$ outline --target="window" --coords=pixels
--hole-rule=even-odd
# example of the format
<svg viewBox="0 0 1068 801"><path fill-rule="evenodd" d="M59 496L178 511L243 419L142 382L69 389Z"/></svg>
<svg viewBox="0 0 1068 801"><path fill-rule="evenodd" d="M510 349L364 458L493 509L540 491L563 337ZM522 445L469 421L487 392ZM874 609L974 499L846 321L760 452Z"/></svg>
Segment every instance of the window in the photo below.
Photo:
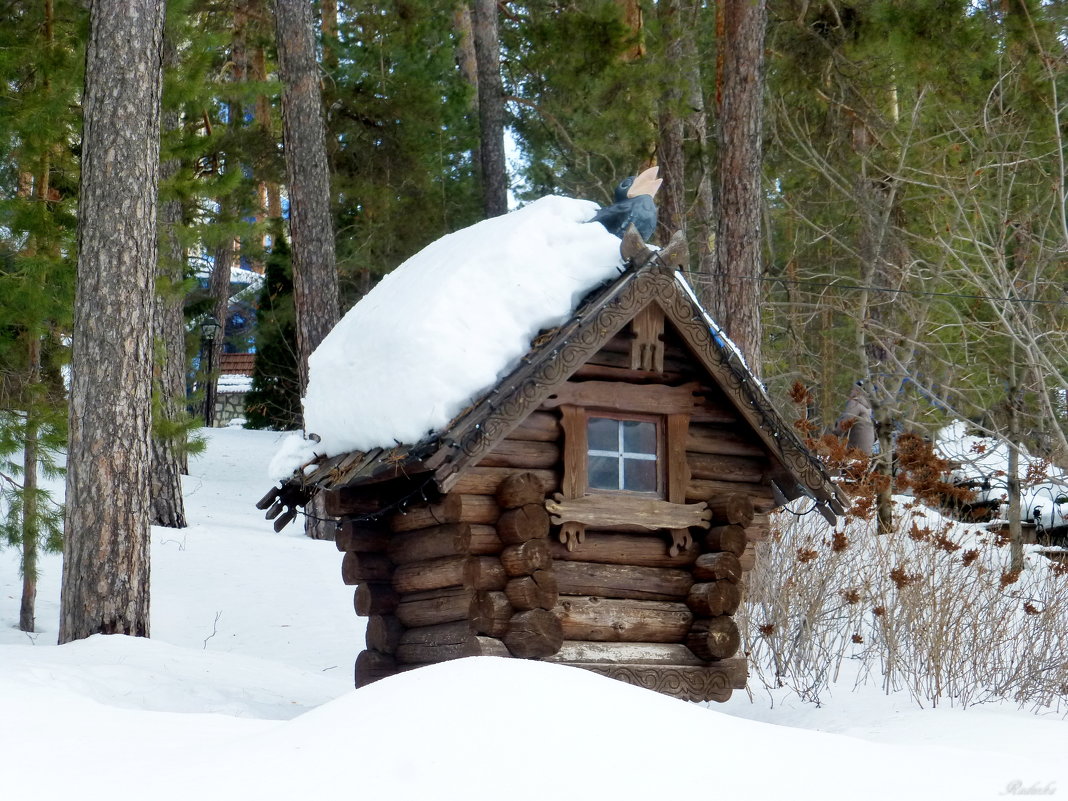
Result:
<svg viewBox="0 0 1068 801"><path fill-rule="evenodd" d="M658 467L659 422L653 419L626 419L607 417L589 416L587 427L587 483L590 490L634 492L656 494L661 492L660 471Z"/></svg>

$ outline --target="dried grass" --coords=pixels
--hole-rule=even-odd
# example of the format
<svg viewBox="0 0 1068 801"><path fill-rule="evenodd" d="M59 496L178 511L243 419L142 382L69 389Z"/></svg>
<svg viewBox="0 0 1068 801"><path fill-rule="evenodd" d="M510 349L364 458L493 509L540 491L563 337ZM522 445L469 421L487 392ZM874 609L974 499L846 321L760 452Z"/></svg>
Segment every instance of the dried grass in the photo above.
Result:
<svg viewBox="0 0 1068 801"><path fill-rule="evenodd" d="M768 687L789 687L805 700L817 702L848 660L858 663L858 682L877 681L887 691L907 690L923 706L951 705L963 707L1004 698L1025 707L1068 711L1068 574L1031 553L1023 572L1011 572L1005 539L946 519L912 501L898 504L895 531L877 537L874 522L856 516L832 529L816 515L779 514L772 537L758 549L756 567L748 577L746 603L737 616L751 664L751 683L761 682Z"/></svg>

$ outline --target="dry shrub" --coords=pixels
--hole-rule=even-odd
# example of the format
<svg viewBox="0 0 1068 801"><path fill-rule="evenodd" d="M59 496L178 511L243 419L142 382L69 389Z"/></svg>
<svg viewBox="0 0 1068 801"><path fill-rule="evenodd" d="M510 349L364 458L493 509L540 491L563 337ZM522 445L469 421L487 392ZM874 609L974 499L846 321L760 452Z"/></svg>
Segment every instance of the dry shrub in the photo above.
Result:
<svg viewBox="0 0 1068 801"><path fill-rule="evenodd" d="M751 654L752 681L771 687L789 687L804 699L815 702L838 675L846 659L857 663L859 681L878 680L887 692L906 688L921 705L970 705L1004 698L1025 706L1067 710L1068 661L1068 574L1038 555L1029 554L1024 572L1010 571L1008 551L1000 537L944 520L939 514L910 502L898 505L896 531L876 537L874 523L855 516L833 530L816 514L780 513L775 538L759 545L756 568L749 574L746 605L737 613L746 648Z"/></svg>

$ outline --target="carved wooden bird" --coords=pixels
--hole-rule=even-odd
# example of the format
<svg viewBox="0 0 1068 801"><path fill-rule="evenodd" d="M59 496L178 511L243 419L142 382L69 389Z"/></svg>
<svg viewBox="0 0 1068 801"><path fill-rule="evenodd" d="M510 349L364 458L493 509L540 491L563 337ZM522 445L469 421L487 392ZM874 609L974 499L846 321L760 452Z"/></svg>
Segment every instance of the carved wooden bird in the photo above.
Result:
<svg viewBox="0 0 1068 801"><path fill-rule="evenodd" d="M611 233L621 238L629 225L634 224L643 240L648 240L656 229L657 221L657 209L653 199L663 181L657 177L659 167L653 166L636 176L628 177L621 182L615 191L615 203L599 210L590 222L599 222Z"/></svg>

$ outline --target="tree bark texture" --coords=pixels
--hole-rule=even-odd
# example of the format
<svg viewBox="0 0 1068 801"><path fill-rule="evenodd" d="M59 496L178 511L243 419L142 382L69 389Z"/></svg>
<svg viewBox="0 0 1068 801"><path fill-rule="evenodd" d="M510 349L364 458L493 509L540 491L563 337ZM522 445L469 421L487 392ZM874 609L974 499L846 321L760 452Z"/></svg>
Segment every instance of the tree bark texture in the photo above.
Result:
<svg viewBox="0 0 1068 801"><path fill-rule="evenodd" d="M325 128L315 47L311 4L302 0L276 0L275 7L279 70L283 86L282 107L283 137L290 208L290 231L301 395L308 389L308 358L339 320L339 301ZM321 498L316 498L307 506L306 533L315 539L332 539L334 527L326 518Z"/></svg>
<svg viewBox="0 0 1068 801"><path fill-rule="evenodd" d="M59 642L67 642L99 633L149 634L149 525L152 358L151 342L156 258L156 205L159 158L159 125L164 7L161 0L92 0L86 62L77 280L73 341L63 575Z"/></svg>
<svg viewBox="0 0 1068 801"><path fill-rule="evenodd" d="M658 112L660 134L657 149L657 157L664 183L659 206L659 234L662 242L667 242L675 231L686 233L686 167L684 149L683 94L680 82L685 76L673 75L668 76ZM680 0L661 0L656 7L665 43L663 55L665 62L684 70Z"/></svg>
<svg viewBox="0 0 1068 801"><path fill-rule="evenodd" d="M157 290L154 312L154 341L156 356L153 367L155 425L152 439L151 486L151 524L184 529L186 522L180 475L186 470L183 421L186 396L185 375L185 331L182 295L179 288L184 276L184 251L177 233L182 221L182 205L179 199L172 197L161 204L159 212L160 233L164 251L160 256L157 267ZM170 159L160 168L160 179L165 182L179 171L179 159ZM177 131L181 124L177 110L164 114L163 125L168 131ZM165 57L169 66L176 63L176 53L172 43L165 41Z"/></svg>
<svg viewBox="0 0 1068 801"><path fill-rule="evenodd" d="M761 229L762 200L761 187L762 99L764 59L763 48L767 13L765 0L725 0L717 11L723 17L719 39L720 71L717 80L719 111L719 214L716 237L716 258L718 291L712 293L713 315L743 352L754 372L759 375L761 368L760 323Z"/></svg>
<svg viewBox="0 0 1068 801"><path fill-rule="evenodd" d="M689 112L685 120L685 139L692 142L693 151L688 155L687 169L695 185L694 211L687 234L691 247L695 247L697 264L696 281L699 298L706 308L711 308L709 283L716 269L714 243L716 205L714 196L711 142L708 132L708 116L702 77L702 61L698 53L696 37L700 27L701 3L690 0L682 4L685 18L680 28L680 39L687 82L687 103Z"/></svg>
<svg viewBox="0 0 1068 801"><path fill-rule="evenodd" d="M22 556L23 579L20 606L19 629L26 632L35 632L35 608L37 585L39 510L37 497L38 483L39 437L40 429L34 404L30 401L27 405L24 432L23 463ZM41 340L34 332L27 332L28 362L29 371L27 385L32 388L39 380L41 368Z"/></svg>
<svg viewBox="0 0 1068 801"><path fill-rule="evenodd" d="M330 186L325 144L325 132L313 30L312 5L304 0L276 0L275 7L279 70L283 88L282 103L283 137L290 208L290 228L301 392L306 391L308 379L308 358L340 318L333 227L330 209Z"/></svg>
<svg viewBox="0 0 1068 801"><path fill-rule="evenodd" d="M480 126L480 145L483 203L486 217L498 216L507 213L507 176L504 151L504 97L500 66L497 9L496 0L474 0L473 28L478 74L478 106Z"/></svg>

